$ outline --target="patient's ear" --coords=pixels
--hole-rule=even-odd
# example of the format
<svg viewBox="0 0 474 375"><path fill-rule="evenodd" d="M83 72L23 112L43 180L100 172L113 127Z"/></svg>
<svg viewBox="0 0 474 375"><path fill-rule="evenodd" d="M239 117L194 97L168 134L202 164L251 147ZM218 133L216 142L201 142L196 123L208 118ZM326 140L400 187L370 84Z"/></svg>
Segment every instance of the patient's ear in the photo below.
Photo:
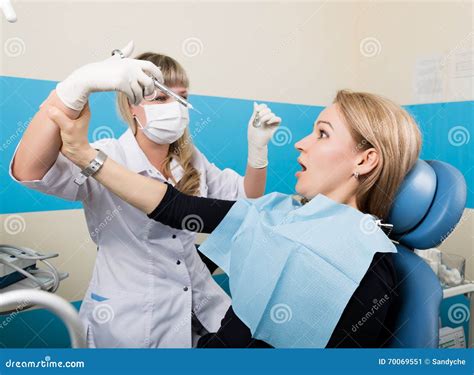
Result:
<svg viewBox="0 0 474 375"><path fill-rule="evenodd" d="M375 148L370 148L361 152L358 158L358 164L356 168L358 173L363 176L368 174L376 168L379 162L380 158L379 154Z"/></svg>

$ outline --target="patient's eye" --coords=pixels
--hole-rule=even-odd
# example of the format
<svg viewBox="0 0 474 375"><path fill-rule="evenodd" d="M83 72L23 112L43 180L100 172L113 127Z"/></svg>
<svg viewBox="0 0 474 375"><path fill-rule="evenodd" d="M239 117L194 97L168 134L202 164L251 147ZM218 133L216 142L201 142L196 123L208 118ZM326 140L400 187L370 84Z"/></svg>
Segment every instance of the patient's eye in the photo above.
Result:
<svg viewBox="0 0 474 375"><path fill-rule="evenodd" d="M321 129L317 130L317 131L319 134L318 139L326 138L330 137L329 136L327 132Z"/></svg>

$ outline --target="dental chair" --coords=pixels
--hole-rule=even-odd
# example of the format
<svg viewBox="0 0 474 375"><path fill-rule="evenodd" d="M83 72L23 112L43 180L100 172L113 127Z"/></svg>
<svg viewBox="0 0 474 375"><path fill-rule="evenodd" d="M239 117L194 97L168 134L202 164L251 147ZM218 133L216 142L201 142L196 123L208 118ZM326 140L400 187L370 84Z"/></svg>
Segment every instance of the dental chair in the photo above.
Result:
<svg viewBox="0 0 474 375"><path fill-rule="evenodd" d="M419 160L406 177L398 192L387 221L394 226L390 237L398 243L397 247L398 253L393 257L398 279L395 305L398 310L395 321L390 326L393 335L385 347L394 348L437 348L439 343L439 329L438 325L439 309L442 298L442 290L439 280L430 267L418 256L414 253L412 249L426 249L438 246L453 230L461 218L466 202L466 184L463 176L457 169L446 163L438 161L425 161Z"/></svg>
<svg viewBox="0 0 474 375"><path fill-rule="evenodd" d="M83 325L79 317L77 310L68 302L62 298L52 293L41 290L29 289L21 289L2 293L0 291L0 311L4 310L9 310L10 321L14 320L15 315L25 308L34 305L48 310L58 317L66 326L70 339L71 348L87 348ZM49 316L49 322L41 328L44 329L52 323ZM29 327L30 332L33 329ZM44 343L46 341L40 340Z"/></svg>

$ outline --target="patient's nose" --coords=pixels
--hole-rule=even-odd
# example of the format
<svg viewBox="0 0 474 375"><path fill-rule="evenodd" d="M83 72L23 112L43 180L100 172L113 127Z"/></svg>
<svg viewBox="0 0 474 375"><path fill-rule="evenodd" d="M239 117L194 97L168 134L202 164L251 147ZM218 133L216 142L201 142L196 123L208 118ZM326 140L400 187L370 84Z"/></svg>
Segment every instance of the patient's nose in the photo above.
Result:
<svg viewBox="0 0 474 375"><path fill-rule="evenodd" d="M301 152L302 151L306 148L306 141L308 137L304 137L304 138L295 143L295 148L299 151Z"/></svg>

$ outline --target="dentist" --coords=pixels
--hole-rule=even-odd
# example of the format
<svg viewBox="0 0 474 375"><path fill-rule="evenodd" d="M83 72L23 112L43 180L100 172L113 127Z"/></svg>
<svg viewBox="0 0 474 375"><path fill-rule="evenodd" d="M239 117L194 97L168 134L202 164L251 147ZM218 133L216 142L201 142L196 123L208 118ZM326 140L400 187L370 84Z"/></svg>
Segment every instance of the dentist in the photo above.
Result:
<svg viewBox="0 0 474 375"><path fill-rule="evenodd" d="M214 281L195 249L195 233L187 230L177 230L149 219L145 214L105 188L94 179L80 177L80 169L60 153L62 144L59 128L48 117L46 107L57 106L71 119L77 118L83 110L87 110L88 94L98 91L118 91L118 104L122 117L129 127L119 139L102 139L93 143L93 147L101 150L128 169L161 182L167 182L184 193L196 196L230 199L262 196L265 186L268 143L281 120L264 105L256 106L251 121L258 110L264 126L254 129L249 122L248 140L249 144L248 164L245 178L230 169L220 170L193 146L188 130L189 116L187 109L161 93L152 101L144 100L144 96L150 95L155 91L151 75L185 98L188 94L189 80L182 66L170 57L153 53L142 54L136 59L129 59L134 45L130 44L122 50L124 57L114 56L104 61L83 66L57 85L31 122L15 152L10 168L11 177L26 187L72 201L82 201L89 231L92 239L97 245L98 253L89 287L81 305L80 315L85 327L89 347L134 347L141 348L174 347L188 348L194 346L201 335L217 330L224 315L230 305L229 298ZM191 217L184 227L193 225Z"/></svg>

